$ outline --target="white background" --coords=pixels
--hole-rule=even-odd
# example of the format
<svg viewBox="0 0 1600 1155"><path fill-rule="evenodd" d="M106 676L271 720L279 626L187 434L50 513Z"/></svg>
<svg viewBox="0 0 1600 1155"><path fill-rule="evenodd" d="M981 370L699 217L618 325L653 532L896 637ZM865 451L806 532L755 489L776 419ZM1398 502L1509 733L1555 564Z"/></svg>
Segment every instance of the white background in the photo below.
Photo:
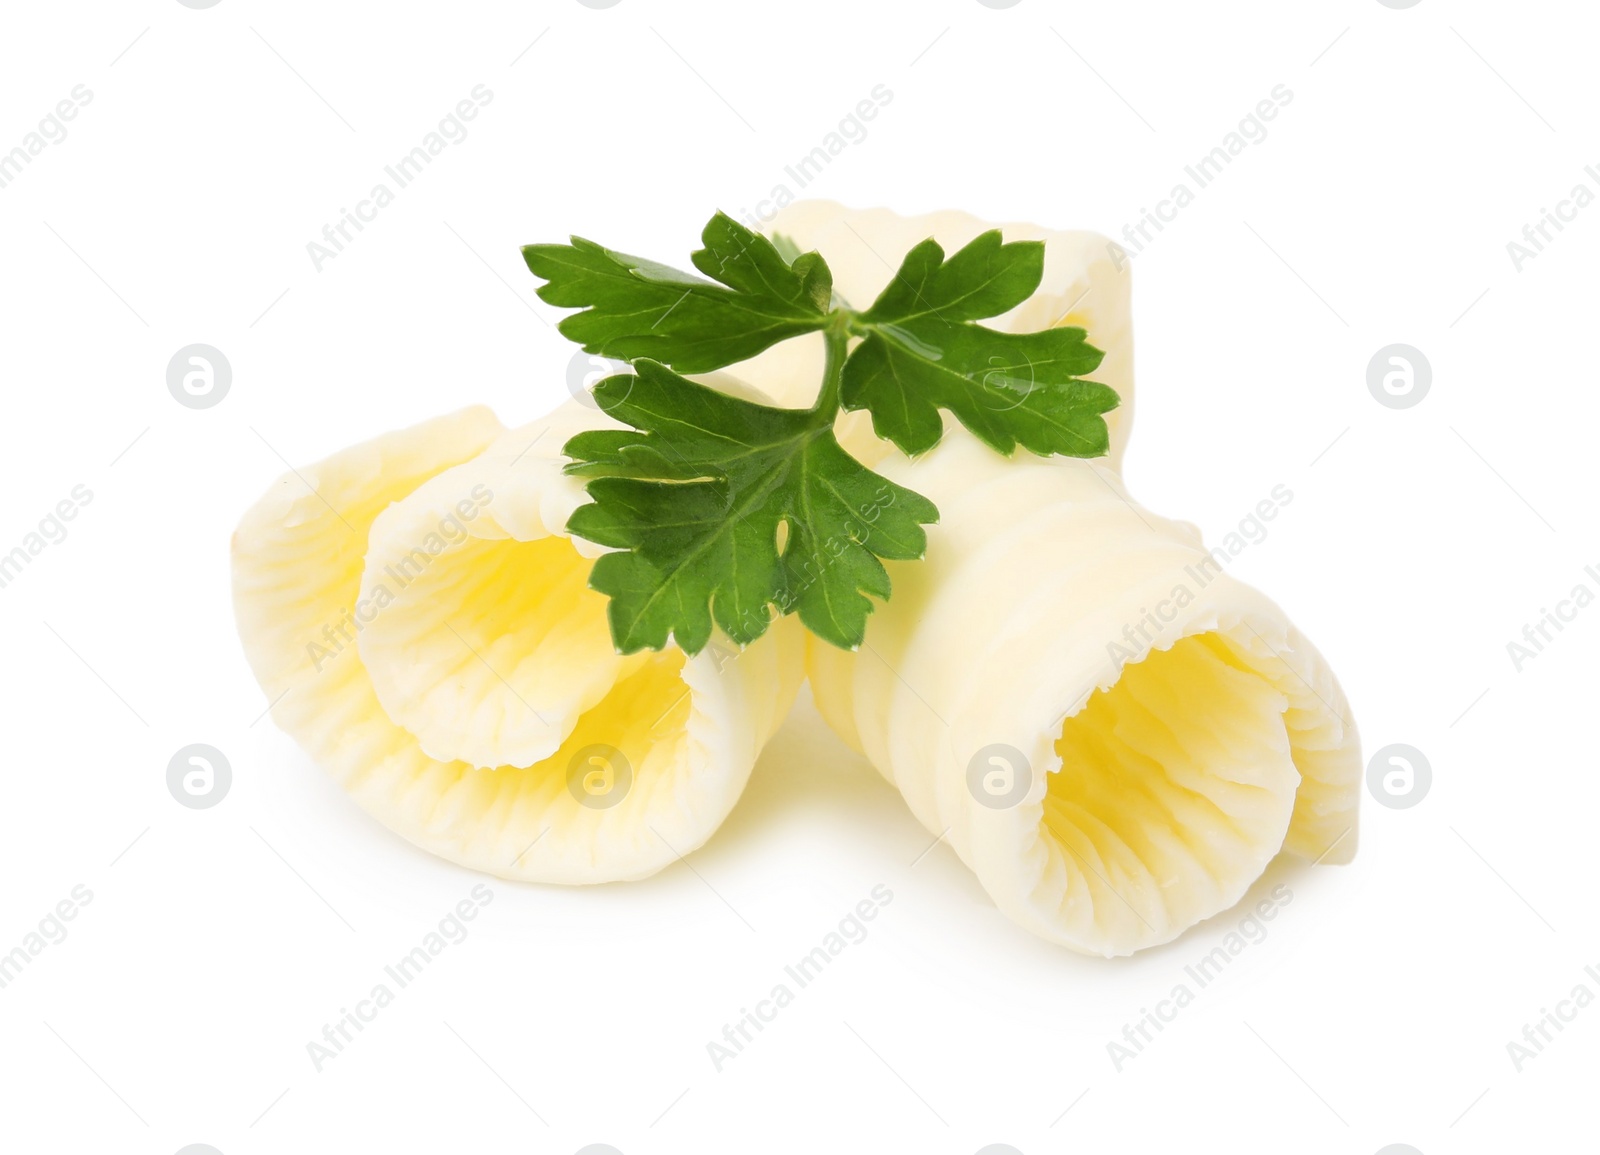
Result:
<svg viewBox="0 0 1600 1155"><path fill-rule="evenodd" d="M1505 1047L1600 962L1594 879L1596 607L1518 673L1505 646L1600 563L1593 502L1597 206L1517 271L1505 247L1599 163L1591 13L1582 5L1316 3L918 5L817 0L802 6L534 3L410 4L129 1L5 6L0 149L13 147L78 83L94 98L0 196L4 355L0 548L11 549L77 484L94 500L0 597L7 750L0 832L0 950L9 950L79 884L94 900L0 997L0 1148L33 1152L169 1152L202 1141L228 1154L372 1151L570 1152L599 1141L627 1152L1091 1150L1357 1153L1404 1141L1427 1154L1579 1149L1600 1053L1600 1009L1589 1008L1518 1074ZM1236 964L1119 1074L1105 1048L1238 921L1237 911L1131 961L1086 960L1029 938L998 914L948 848L931 842L890 789L800 707L724 828L691 860L643 883L572 891L501 883L473 930L319 1075L305 1047L480 879L412 848L365 817L270 721L232 630L226 542L237 517L284 467L475 401L520 424L562 399L569 353L517 250L573 232L681 264L711 210L749 211L879 83L894 99L806 193L912 213L944 208L1120 234L1280 83L1294 99L1254 144L1135 260L1139 408L1126 474L1144 504L1222 536L1281 482L1295 499L1233 569L1281 602L1340 672L1370 751L1404 741L1431 760L1433 791L1412 810L1363 806L1362 851L1349 868L1275 864L1262 886L1289 885L1295 899ZM880 882L896 896L871 930L719 1075L705 1047ZM470 130L320 273L304 247L480 83L495 94ZM225 751L236 781L214 810L180 808L163 783L171 753L196 741ZM167 360L192 341L224 350L235 382L215 409L183 409L166 391ZM1421 405L1391 411L1367 392L1366 363L1391 341L1422 349L1435 379Z"/></svg>

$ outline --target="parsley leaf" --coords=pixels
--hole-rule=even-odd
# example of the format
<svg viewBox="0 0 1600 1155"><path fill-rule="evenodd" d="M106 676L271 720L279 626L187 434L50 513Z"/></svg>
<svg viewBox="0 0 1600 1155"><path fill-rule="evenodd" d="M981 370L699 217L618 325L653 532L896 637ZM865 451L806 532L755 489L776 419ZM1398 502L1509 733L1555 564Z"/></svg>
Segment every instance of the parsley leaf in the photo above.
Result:
<svg viewBox="0 0 1600 1155"><path fill-rule="evenodd" d="M1044 245L1037 241L1002 243L1000 230L990 230L978 236L946 261L943 248L933 239L922 241L907 253L895 277L860 319L869 323L908 322L933 314L948 322L983 319L1001 314L1026 300L1040 284L1043 274Z"/></svg>
<svg viewBox="0 0 1600 1155"><path fill-rule="evenodd" d="M891 584L880 559L918 559L927 547L923 526L938 519L932 503L868 470L843 450L832 432L832 416L820 410L786 410L750 403L688 380L652 360L639 360L636 375L609 376L594 388L601 408L633 429L582 432L568 442L569 472L586 477L592 502L574 511L568 531L618 551L598 558L589 584L611 598L608 610L614 642L623 653L662 648L670 638L689 655L706 646L714 623L736 643L748 644L768 629L773 613L797 612L808 629L834 644L851 649L862 642L873 597L888 598Z"/></svg>
<svg viewBox="0 0 1600 1155"><path fill-rule="evenodd" d="M583 309L559 323L559 330L589 352L626 360L648 357L686 373L707 372L751 357L780 341L825 327L832 294L832 274L818 253L808 253L787 261L768 239L718 212L702 231L703 248L692 255L693 266L711 280L608 249L577 236L567 245L528 245L522 251L529 270L546 281L537 294L548 304Z"/></svg>
<svg viewBox="0 0 1600 1155"><path fill-rule="evenodd" d="M1119 403L1114 389L1080 378L1098 367L1103 357L1079 328L1058 328L1025 334L1003 333L972 322L1015 308L1039 286L1043 271L1043 245L1039 242L1002 243L999 231L991 229L947 259L941 246L931 239L916 246L905 257L895 278L868 310L856 317L851 331L866 337L844 364L841 400L845 408L870 410L875 431L912 456L936 446L944 434L939 409L949 410L974 434L1001 453L1010 454L1018 444L1035 453L1091 458L1108 452L1109 436L1103 415Z"/></svg>
<svg viewBox="0 0 1600 1155"><path fill-rule="evenodd" d="M883 561L921 558L938 511L928 500L869 470L842 448L833 430L840 408L868 409L877 433L914 455L939 443L947 410L995 450L1092 457L1108 451L1104 417L1119 401L1113 390L1084 378L1103 358L1078 328L1007 334L976 323L1009 311L1028 299L1043 279L1044 247L1040 242L1005 243L998 230L985 232L950 257L931 239L907 252L895 279L863 313L836 295L825 261L782 236L762 237L718 212L706 226L690 274L573 237L567 245L530 245L522 251L545 302L578 310L558 327L589 352L631 361L636 372L608 377L593 390L600 408L628 428L584 431L567 442L568 472L584 478L591 501L569 516L567 531L613 550L597 559L588 584L606 596L613 643L623 654L675 644L692 655L708 644L715 627L742 646L765 634L775 615L797 613L809 631L842 648L861 645L874 598L887 599L892 589ZM735 398L682 377L744 361L780 341L815 331L825 338L826 362L817 400L810 409L780 409Z"/></svg>

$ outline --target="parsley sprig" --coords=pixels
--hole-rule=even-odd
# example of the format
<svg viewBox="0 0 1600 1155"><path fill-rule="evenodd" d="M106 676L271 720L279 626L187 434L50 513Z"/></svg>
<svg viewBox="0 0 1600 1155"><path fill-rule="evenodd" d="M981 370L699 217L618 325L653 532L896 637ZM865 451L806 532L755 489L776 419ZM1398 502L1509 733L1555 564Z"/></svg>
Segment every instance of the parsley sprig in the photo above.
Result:
<svg viewBox="0 0 1600 1155"><path fill-rule="evenodd" d="M624 654L675 644L692 655L709 643L714 625L741 646L764 634L776 614L796 613L811 632L842 648L860 646L874 599L888 599L892 588L882 561L921 558L938 511L930 501L861 465L837 441L833 426L841 409L870 411L875 432L913 456L940 443L945 409L996 451L1096 457L1109 448L1105 414L1119 402L1113 389L1085 379L1104 356L1077 327L1016 334L977 324L1022 304L1042 282L1043 243L1003 241L998 230L985 232L950 257L930 238L908 252L894 278L867 310L857 311L834 295L831 271L818 253L797 254L719 213L707 224L691 261L703 278L572 237L570 245L528 245L522 252L547 304L577 308L558 328L589 352L631 362L634 373L608 376L593 389L598 405L627 428L582 432L565 445L569 473L586 478L590 501L569 518L568 532L615 550L596 561L589 585L608 596L612 640ZM719 369L754 356L779 341L821 332L827 355L816 402L808 409L783 409L736 398L681 375Z"/></svg>

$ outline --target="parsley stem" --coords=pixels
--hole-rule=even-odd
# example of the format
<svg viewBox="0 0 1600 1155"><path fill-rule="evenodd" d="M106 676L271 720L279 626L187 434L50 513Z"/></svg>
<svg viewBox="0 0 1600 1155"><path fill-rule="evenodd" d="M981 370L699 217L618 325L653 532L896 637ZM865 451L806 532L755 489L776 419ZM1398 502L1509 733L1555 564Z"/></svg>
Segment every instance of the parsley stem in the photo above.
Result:
<svg viewBox="0 0 1600 1155"><path fill-rule="evenodd" d="M826 346L825 364L822 385L812 410L823 424L831 425L839 410L843 367L848 352L849 322L852 314L845 310L836 310L830 317L830 323L824 331Z"/></svg>

